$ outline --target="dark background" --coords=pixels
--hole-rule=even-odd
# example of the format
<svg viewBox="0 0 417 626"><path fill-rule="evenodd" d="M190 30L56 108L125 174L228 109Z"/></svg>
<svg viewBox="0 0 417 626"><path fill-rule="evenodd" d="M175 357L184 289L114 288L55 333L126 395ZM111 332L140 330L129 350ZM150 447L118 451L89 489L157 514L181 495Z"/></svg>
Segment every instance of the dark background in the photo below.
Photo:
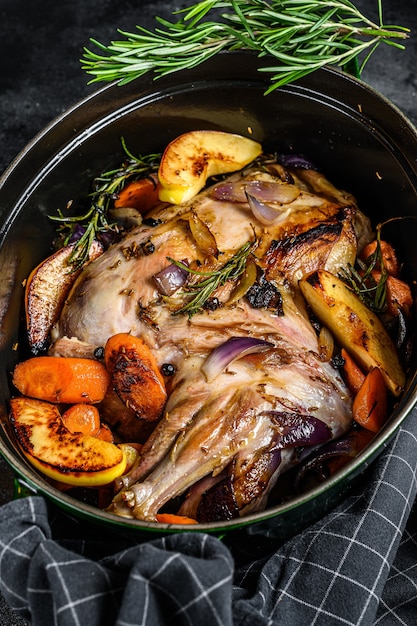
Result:
<svg viewBox="0 0 417 626"><path fill-rule="evenodd" d="M0 22L2 26L0 41L0 174L36 134L53 119L70 106L99 87L99 85L87 85L88 78L79 67L83 46L88 46L90 36L104 43L117 38L116 28L133 31L136 24L153 29L155 14L169 19L173 11L191 5L192 1L104 0L70 0L63 2L52 0L0 0ZM417 124L417 33L417 0L384 0L384 22L408 26L412 31L404 52L388 46L380 46L365 68L362 78L394 103L413 123ZM0 458L0 505L13 498L13 475ZM21 620L13 616L0 596L0 625L22 624ZM375 17L377 0L362 0L354 3L367 15Z"/></svg>

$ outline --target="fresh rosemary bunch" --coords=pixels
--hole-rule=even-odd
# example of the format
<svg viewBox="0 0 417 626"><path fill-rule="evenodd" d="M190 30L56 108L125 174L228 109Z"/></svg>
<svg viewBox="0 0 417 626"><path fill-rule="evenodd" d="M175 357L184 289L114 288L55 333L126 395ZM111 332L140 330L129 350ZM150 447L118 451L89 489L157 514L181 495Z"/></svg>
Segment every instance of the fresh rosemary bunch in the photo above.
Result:
<svg viewBox="0 0 417 626"><path fill-rule="evenodd" d="M65 246L71 241L75 241L74 248L68 262L76 269L82 266L89 259L89 252L94 239L100 239L100 235L105 238L107 233L118 233L118 226L108 220L109 209L112 202L129 181L145 177L157 171L161 154L152 154L136 157L130 153L123 138L121 142L126 158L120 167L105 172L95 178L92 184L92 191L89 196L91 200L88 210L81 215L71 216L65 216L61 209L56 216L50 215L49 219L59 223L61 245Z"/></svg>
<svg viewBox="0 0 417 626"><path fill-rule="evenodd" d="M401 41L408 37L409 30L403 26L384 25L382 17L382 0L378 0L379 24L365 17L349 0L204 0L174 13L180 19L172 22L156 17L157 26L151 31L139 26L136 33L118 31L125 39L105 45L91 38L91 41L98 49L97 53L85 47L81 68L94 77L90 82L103 81L116 81L123 85L150 71L157 77L198 65L221 51L232 50L253 50L261 57L267 55L276 62L259 70L271 74L271 84L266 93L300 78L325 65L345 67L357 62L359 56L365 56L358 66L359 75L368 59L381 42L403 49ZM215 19L220 12L219 22Z"/></svg>

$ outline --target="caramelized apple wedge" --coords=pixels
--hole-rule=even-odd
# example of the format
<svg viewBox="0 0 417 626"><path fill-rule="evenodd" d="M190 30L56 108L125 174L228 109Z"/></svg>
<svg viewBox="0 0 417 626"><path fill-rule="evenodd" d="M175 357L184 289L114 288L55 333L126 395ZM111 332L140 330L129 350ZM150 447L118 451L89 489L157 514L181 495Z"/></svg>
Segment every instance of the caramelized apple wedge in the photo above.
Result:
<svg viewBox="0 0 417 626"><path fill-rule="evenodd" d="M75 269L68 262L76 244L70 244L54 253L39 264L31 273L26 282L25 291L25 305L28 340L33 354L37 354L44 350L48 347L49 335L51 328L58 318L66 298L82 268ZM96 258L102 254L104 247L96 240L91 247L89 260Z"/></svg>
<svg viewBox="0 0 417 626"><path fill-rule="evenodd" d="M177 204L189 201L204 187L208 178L215 175L228 173L240 170L259 156L262 151L262 147L258 142L240 135L225 132L209 130L198 130L180 135L168 145L163 154L159 167L158 176L160 184L159 197L161 201Z"/></svg>
<svg viewBox="0 0 417 626"><path fill-rule="evenodd" d="M21 396L10 399L10 420L19 443L24 454L30 463L48 477L69 485L93 487L110 483L125 472L126 465L126 456L124 450L113 444L91 436L78 433L74 434L67 430L63 424L58 408L47 402Z"/></svg>
<svg viewBox="0 0 417 626"><path fill-rule="evenodd" d="M379 368L384 378L387 387L394 396L399 396L405 386L405 375L395 346L379 318L368 308L345 282L325 270L318 270L300 279L299 285L304 296L314 313L321 322L329 328L339 345L346 348L364 370L369 371L375 367Z"/></svg>

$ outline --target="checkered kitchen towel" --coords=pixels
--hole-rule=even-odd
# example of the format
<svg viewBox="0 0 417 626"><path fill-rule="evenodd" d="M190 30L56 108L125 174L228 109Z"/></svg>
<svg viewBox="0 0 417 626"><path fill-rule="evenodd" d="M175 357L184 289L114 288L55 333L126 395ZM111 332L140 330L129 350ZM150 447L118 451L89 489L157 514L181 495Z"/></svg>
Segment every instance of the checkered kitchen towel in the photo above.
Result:
<svg viewBox="0 0 417 626"><path fill-rule="evenodd" d="M416 409L408 418L393 442L366 473L366 484L320 521L282 545L268 539L261 558L239 564L233 557L233 550L215 537L201 533L171 535L135 545L115 537L109 540L97 527L90 537L68 533L68 538L54 534L55 515L41 497L35 496L7 504L0 509L0 585L5 598L18 614L35 626L116 625L171 626L265 626L274 624L295 626L372 625L417 625L417 515L411 510L416 495L417 439L417 413ZM247 545L257 540L247 536Z"/></svg>

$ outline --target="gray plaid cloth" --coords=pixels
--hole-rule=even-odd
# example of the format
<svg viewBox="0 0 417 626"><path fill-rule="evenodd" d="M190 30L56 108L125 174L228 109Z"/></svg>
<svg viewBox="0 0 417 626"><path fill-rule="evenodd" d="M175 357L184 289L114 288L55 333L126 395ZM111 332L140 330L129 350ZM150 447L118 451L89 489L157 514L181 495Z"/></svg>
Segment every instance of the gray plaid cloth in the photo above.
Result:
<svg viewBox="0 0 417 626"><path fill-rule="evenodd" d="M75 521L73 536L54 536L55 514L43 498L36 496L9 503L0 509L0 585L5 598L17 613L34 625L87 626L151 626L178 625L197 626L338 625L417 625L417 517L412 508L416 493L417 441L417 413L415 409L407 419L395 439L366 473L364 485L319 522L282 545L267 537L257 558L240 562L232 548L211 535L182 533L135 544L124 539L105 536L98 527L89 536L77 535ZM256 539L247 536L243 543L257 553Z"/></svg>

